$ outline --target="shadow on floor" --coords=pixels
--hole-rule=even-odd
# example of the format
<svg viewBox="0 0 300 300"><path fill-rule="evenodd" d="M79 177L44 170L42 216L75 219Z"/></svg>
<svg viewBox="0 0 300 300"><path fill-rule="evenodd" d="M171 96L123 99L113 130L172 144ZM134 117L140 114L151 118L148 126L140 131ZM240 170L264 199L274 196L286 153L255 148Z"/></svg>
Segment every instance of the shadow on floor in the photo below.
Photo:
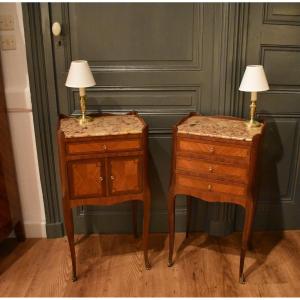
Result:
<svg viewBox="0 0 300 300"><path fill-rule="evenodd" d="M175 261L182 259L182 255L186 247L190 246L194 246L197 248L205 248L214 251L218 251L223 254L230 254L240 256L240 252L242 233L234 233L229 235L225 237L218 237L210 236L205 233L192 233L188 238L183 240L175 253ZM260 266L263 265L267 258L275 247L277 246L284 237L284 233L279 231L274 232L268 231L270 232L255 232L253 236L252 249L247 250L246 259L249 257L253 258L256 261L245 270L245 276L248 276L250 274Z"/></svg>

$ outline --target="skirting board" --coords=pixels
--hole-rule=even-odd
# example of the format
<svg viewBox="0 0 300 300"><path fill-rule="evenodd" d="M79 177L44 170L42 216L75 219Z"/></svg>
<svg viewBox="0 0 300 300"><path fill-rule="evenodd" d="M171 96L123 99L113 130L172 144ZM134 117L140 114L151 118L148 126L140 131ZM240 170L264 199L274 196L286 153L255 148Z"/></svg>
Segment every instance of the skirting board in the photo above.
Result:
<svg viewBox="0 0 300 300"><path fill-rule="evenodd" d="M87 234L92 233L118 233L123 234L132 232L131 212L129 211L117 212L105 212L87 216L77 217L75 224L75 233ZM209 234L220 236L228 234L232 231L226 230L226 226L233 230L232 226L223 222L218 223L208 227L204 225L204 217L199 213L196 218L192 218L191 231L204 231L208 230ZM168 219L167 210L156 211L151 214L150 228L150 232L168 232L168 225L167 221ZM46 224L47 238L56 238L64 235L63 222L59 222L57 223L50 223ZM176 211L176 232L184 232L186 229L186 208L178 208ZM142 211L138 211L138 231L142 232ZM73 213L76 213L74 209Z"/></svg>
<svg viewBox="0 0 300 300"><path fill-rule="evenodd" d="M25 222L24 224L25 234L26 238L45 238L47 237L46 230L46 226L45 222L37 223L29 223Z"/></svg>

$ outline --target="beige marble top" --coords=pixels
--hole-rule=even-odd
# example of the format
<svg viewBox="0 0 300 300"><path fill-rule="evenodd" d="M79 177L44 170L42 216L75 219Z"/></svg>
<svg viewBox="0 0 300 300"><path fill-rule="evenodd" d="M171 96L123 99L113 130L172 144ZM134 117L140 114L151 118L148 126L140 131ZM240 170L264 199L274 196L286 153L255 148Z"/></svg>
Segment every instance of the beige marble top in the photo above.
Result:
<svg viewBox="0 0 300 300"><path fill-rule="evenodd" d="M115 135L130 134L137 134L142 132L144 125L142 121L138 117L134 115L116 115L114 116L98 116L94 117L92 121L85 124L85 126L81 126L76 118L67 118L61 119L60 128L64 133L66 138L80 137L97 136Z"/></svg>
<svg viewBox="0 0 300 300"><path fill-rule="evenodd" d="M254 136L262 132L262 126L252 128L248 128L244 120L237 120L222 118L211 117L201 116L192 116L186 120L178 126L178 132L181 133L213 137L230 139L239 140L251 141Z"/></svg>

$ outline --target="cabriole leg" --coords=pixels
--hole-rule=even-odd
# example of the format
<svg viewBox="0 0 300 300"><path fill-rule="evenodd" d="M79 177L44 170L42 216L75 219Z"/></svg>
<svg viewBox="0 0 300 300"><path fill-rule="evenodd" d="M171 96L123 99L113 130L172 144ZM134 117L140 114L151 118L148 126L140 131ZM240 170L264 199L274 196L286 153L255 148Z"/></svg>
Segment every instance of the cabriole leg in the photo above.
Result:
<svg viewBox="0 0 300 300"><path fill-rule="evenodd" d="M242 244L240 258L240 259L239 280L241 284L245 283L245 278L243 270L244 270L244 264L246 252L248 248L251 233L253 224L254 216L254 205L252 200L247 203L245 210L245 218L243 232L242 240Z"/></svg>
<svg viewBox="0 0 300 300"><path fill-rule="evenodd" d="M24 242L25 240L25 236L24 227L22 223L20 222L22 221L18 221L14 228L15 233L16 237L19 242Z"/></svg>
<svg viewBox="0 0 300 300"><path fill-rule="evenodd" d="M191 217L192 203L192 198L191 196L187 196L187 214L186 231L186 238L188 238L190 230L191 221Z"/></svg>
<svg viewBox="0 0 300 300"><path fill-rule="evenodd" d="M150 208L151 200L151 196L149 188L147 188L147 194L144 200L144 207L143 226L143 240L144 256L145 266L147 270L150 270L151 269L151 265L149 261L148 255L149 237L150 217L150 212L151 206Z"/></svg>
<svg viewBox="0 0 300 300"><path fill-rule="evenodd" d="M175 225L175 198L176 198L171 188L169 192L168 203L168 216L169 236L169 254L168 265L170 268L173 264L173 255L174 245Z"/></svg>
<svg viewBox="0 0 300 300"><path fill-rule="evenodd" d="M73 219L72 208L68 207L65 207L64 210L64 216L65 226L68 242L70 250L72 265L72 280L73 282L77 280L76 269L76 258L75 253L74 234L74 228Z"/></svg>
<svg viewBox="0 0 300 300"><path fill-rule="evenodd" d="M137 240L138 237L137 226L137 201L134 201L133 199L132 204L132 216L133 232L134 236Z"/></svg>

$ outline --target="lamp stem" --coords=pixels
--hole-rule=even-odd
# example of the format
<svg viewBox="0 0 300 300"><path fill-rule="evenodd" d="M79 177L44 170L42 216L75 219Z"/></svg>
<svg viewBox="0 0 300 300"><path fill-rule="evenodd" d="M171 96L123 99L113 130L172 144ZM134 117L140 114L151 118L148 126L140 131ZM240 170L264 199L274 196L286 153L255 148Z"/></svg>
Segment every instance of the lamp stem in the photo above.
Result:
<svg viewBox="0 0 300 300"><path fill-rule="evenodd" d="M250 122L253 123L254 121L255 114L256 110L257 92L251 92L251 97L250 112Z"/></svg>
<svg viewBox="0 0 300 300"><path fill-rule="evenodd" d="M91 121L91 118L86 116L86 93L85 88L79 88L80 102L81 117L80 115L79 120L80 125L84 125L88 122Z"/></svg>
<svg viewBox="0 0 300 300"><path fill-rule="evenodd" d="M257 127L261 125L260 123L255 120L254 119L256 111L256 110L257 92L251 92L251 96L250 113L250 120L248 121L247 122L248 127Z"/></svg>

